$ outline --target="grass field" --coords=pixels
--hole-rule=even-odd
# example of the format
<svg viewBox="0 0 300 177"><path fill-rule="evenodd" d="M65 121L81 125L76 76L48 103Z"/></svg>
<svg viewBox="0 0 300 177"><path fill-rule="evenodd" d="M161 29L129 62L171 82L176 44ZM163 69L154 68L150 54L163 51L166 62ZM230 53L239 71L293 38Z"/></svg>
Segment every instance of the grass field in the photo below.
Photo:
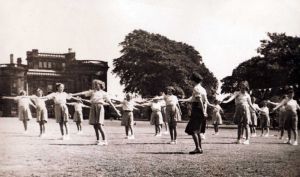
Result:
<svg viewBox="0 0 300 177"><path fill-rule="evenodd" d="M234 144L236 137L236 129L221 129L219 136L212 136L213 129L208 129L206 135L207 139L203 143L204 154L200 155L190 155L187 153L195 148L192 139L184 133L185 123L178 124L178 145L172 145L166 144L170 141L169 135L158 137L153 137L154 127L149 125L149 122L138 121L136 127L136 139L132 140L124 139L124 127L120 127L120 121L114 121L106 120L105 125L109 146L95 146L95 137L93 129L86 120L83 124L83 129L84 133L81 135L76 135L76 125L70 121L70 130L71 140L56 140L60 137L58 124L51 118L46 125L47 136L44 138L38 138L39 130L38 125L34 119L30 121L28 134L23 134L23 130L22 123L15 118L0 118L0 137L1 141L0 152L0 176L6 177L13 176L26 176L30 177L41 176L132 176L245 176L268 176L272 177L277 176L300 176L300 146L293 146L285 144L275 136L279 133L275 131L270 132L272 136L267 138L263 137L251 138L251 145L240 145Z"/></svg>

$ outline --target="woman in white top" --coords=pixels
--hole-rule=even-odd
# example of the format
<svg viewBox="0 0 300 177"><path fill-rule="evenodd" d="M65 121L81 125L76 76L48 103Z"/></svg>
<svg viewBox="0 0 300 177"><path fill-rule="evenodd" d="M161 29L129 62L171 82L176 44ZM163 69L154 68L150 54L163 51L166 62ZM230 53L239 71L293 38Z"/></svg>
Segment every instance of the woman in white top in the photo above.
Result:
<svg viewBox="0 0 300 177"><path fill-rule="evenodd" d="M71 137L69 137L68 125L69 117L69 113L68 108L66 104L68 99L71 99L72 97L64 91L64 84L60 83L56 83L56 89L57 91L50 94L41 98L46 98L54 101L54 110L55 114L56 122L59 123L61 133L62 137L59 139L63 140L67 140ZM64 130L64 126L65 128L65 133Z"/></svg>
<svg viewBox="0 0 300 177"><path fill-rule="evenodd" d="M66 103L69 105L74 106L74 109L73 120L76 124L78 132L77 134L82 134L82 125L81 125L83 121L83 115L82 111L84 107L87 108L91 108L88 106L84 105L82 101L78 98L77 102L71 103Z"/></svg>
<svg viewBox="0 0 300 177"><path fill-rule="evenodd" d="M36 95L32 97L31 98L35 104L36 106L37 122L39 123L40 129L40 137L44 137L45 135L45 123L47 123L48 119L48 113L45 102L47 100L46 98L42 98L43 96L43 92L42 90L38 88L36 91Z"/></svg>
<svg viewBox="0 0 300 177"><path fill-rule="evenodd" d="M251 122L250 108L255 111L255 109L252 104L250 96L247 91L248 89L249 91L249 85L247 81L243 81L239 83L239 85L240 91L235 92L228 100L224 101L223 102L223 103L227 103L235 99L235 112L234 119L236 124L237 122L238 126L238 131L237 144L241 144L241 137L244 127L246 130L246 141L242 142L244 143L242 144L249 145L250 141L250 129L249 125Z"/></svg>
<svg viewBox="0 0 300 177"><path fill-rule="evenodd" d="M92 81L92 90L90 90L78 93L72 94L73 96L84 95L88 97L90 97L91 106L89 116L89 124L94 126L97 141L96 142L97 145L107 145L108 143L106 139L105 133L103 129L104 121L104 113L105 113L103 105L107 103L106 102L110 104L117 113L120 117L121 116L119 112L112 103L109 97L108 96L107 92L104 91L105 85L102 81L96 79ZM102 139L102 143L99 139L99 132L101 133Z"/></svg>
<svg viewBox="0 0 300 177"><path fill-rule="evenodd" d="M133 111L138 108L134 107L138 104L131 98L133 97L129 94L126 94L126 98L122 101L121 100L121 104L120 104L115 107L122 107L122 116L121 125L125 127L125 132L126 136L125 139L135 139L134 132L134 118ZM129 136L129 130L131 134Z"/></svg>
<svg viewBox="0 0 300 177"><path fill-rule="evenodd" d="M283 106L285 106L285 112L288 135L288 140L286 143L294 145L298 145L298 121L297 110L300 110L300 106L298 105L297 101L293 99L294 95L294 91L291 87L287 92L288 96L287 98L283 100L280 104L276 106L273 110L274 111L279 108ZM292 144L291 139L291 132L293 132L294 136L294 141Z"/></svg>
<svg viewBox="0 0 300 177"><path fill-rule="evenodd" d="M19 94L20 96L13 97L9 97L5 96L1 98L6 99L11 99L17 101L18 105L18 114L19 120L23 122L25 132L24 132L26 135L27 131L27 120L28 122L31 118L32 120L32 115L30 109L30 105L34 107L36 107L31 101L29 97L27 95L26 97L26 92L27 91L21 90Z"/></svg>

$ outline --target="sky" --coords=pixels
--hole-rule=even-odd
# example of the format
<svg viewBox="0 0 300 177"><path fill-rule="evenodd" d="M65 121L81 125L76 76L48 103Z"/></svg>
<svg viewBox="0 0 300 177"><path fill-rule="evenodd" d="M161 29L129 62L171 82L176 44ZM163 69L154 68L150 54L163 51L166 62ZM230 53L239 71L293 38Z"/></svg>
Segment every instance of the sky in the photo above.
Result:
<svg viewBox="0 0 300 177"><path fill-rule="evenodd" d="M123 41L126 35L136 29L142 29L152 33L158 33L176 41L183 42L193 46L201 55L206 66L220 80L225 77L231 75L233 69L240 63L256 55L256 50L260 44L260 40L267 38L267 32L285 33L292 36L300 36L300 0L186 0L8 0L0 0L0 63L9 63L9 54L13 53L15 58L22 57L25 64L26 52L37 48L40 52L59 53L66 53L70 47L76 54L76 59L96 59L107 61L110 67L108 75L108 92L112 94L121 94L123 88L119 83L119 78L111 74L113 60L121 55L119 43Z"/></svg>

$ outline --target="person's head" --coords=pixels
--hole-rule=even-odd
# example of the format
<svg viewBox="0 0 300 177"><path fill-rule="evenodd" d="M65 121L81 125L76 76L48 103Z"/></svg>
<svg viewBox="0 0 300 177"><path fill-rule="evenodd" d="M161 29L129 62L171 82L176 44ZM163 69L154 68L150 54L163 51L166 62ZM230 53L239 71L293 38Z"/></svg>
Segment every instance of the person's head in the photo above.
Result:
<svg viewBox="0 0 300 177"><path fill-rule="evenodd" d="M251 97L251 102L254 103L255 103L256 99L255 97Z"/></svg>
<svg viewBox="0 0 300 177"><path fill-rule="evenodd" d="M281 100L283 100L287 98L287 94L283 94L281 97Z"/></svg>
<svg viewBox="0 0 300 177"><path fill-rule="evenodd" d="M64 90L64 84L60 83L56 83L56 90L59 92L63 92Z"/></svg>
<svg viewBox="0 0 300 177"><path fill-rule="evenodd" d="M43 96L43 90L39 88L36 90L36 95L39 97Z"/></svg>
<svg viewBox="0 0 300 177"><path fill-rule="evenodd" d="M26 95L26 91L24 90L20 90L19 95L24 96Z"/></svg>
<svg viewBox="0 0 300 177"><path fill-rule="evenodd" d="M203 78L201 75L196 72L193 72L190 78L191 80L197 83L198 83L202 82Z"/></svg>
<svg viewBox="0 0 300 177"><path fill-rule="evenodd" d="M97 90L101 90L105 89L105 83L103 81L96 79L95 78L92 82L92 88Z"/></svg>
<svg viewBox="0 0 300 177"><path fill-rule="evenodd" d="M266 101L268 100L263 100L261 103L262 107L267 107L268 102Z"/></svg>
<svg viewBox="0 0 300 177"><path fill-rule="evenodd" d="M129 101L133 98L132 97L130 94L126 94L126 100Z"/></svg>
<svg viewBox="0 0 300 177"><path fill-rule="evenodd" d="M175 91L175 88L171 86L168 86L168 88L167 86L165 90L168 95L173 95Z"/></svg>
<svg viewBox="0 0 300 177"><path fill-rule="evenodd" d="M287 95L289 98L293 98L294 96L294 92L293 88L289 88L287 91Z"/></svg>
<svg viewBox="0 0 300 177"><path fill-rule="evenodd" d="M248 81L242 81L239 83L239 87L242 92L247 91L249 91L249 85Z"/></svg>

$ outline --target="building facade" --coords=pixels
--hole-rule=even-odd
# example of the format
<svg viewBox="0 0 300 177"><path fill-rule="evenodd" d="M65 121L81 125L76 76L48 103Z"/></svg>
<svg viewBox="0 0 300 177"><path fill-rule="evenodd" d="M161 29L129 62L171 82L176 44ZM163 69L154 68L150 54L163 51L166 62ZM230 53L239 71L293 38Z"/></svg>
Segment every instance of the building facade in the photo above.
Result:
<svg viewBox="0 0 300 177"><path fill-rule="evenodd" d="M1 96L17 96L20 90L26 90L29 95L35 94L35 91L39 88L43 90L45 95L55 91L55 84L59 82L65 84L65 91L70 93L79 92L85 90L91 89L91 83L93 79L99 79L105 82L107 87L107 76L108 66L107 62L96 60L76 60L76 54L71 49L66 53L58 54L60 53L40 53L36 48L31 51L28 51L26 55L27 65L22 64L22 59L18 58L15 64L13 56L11 53L9 64L0 64L0 92ZM10 100L6 100L0 99L0 116L16 116L17 111L16 104Z"/></svg>

